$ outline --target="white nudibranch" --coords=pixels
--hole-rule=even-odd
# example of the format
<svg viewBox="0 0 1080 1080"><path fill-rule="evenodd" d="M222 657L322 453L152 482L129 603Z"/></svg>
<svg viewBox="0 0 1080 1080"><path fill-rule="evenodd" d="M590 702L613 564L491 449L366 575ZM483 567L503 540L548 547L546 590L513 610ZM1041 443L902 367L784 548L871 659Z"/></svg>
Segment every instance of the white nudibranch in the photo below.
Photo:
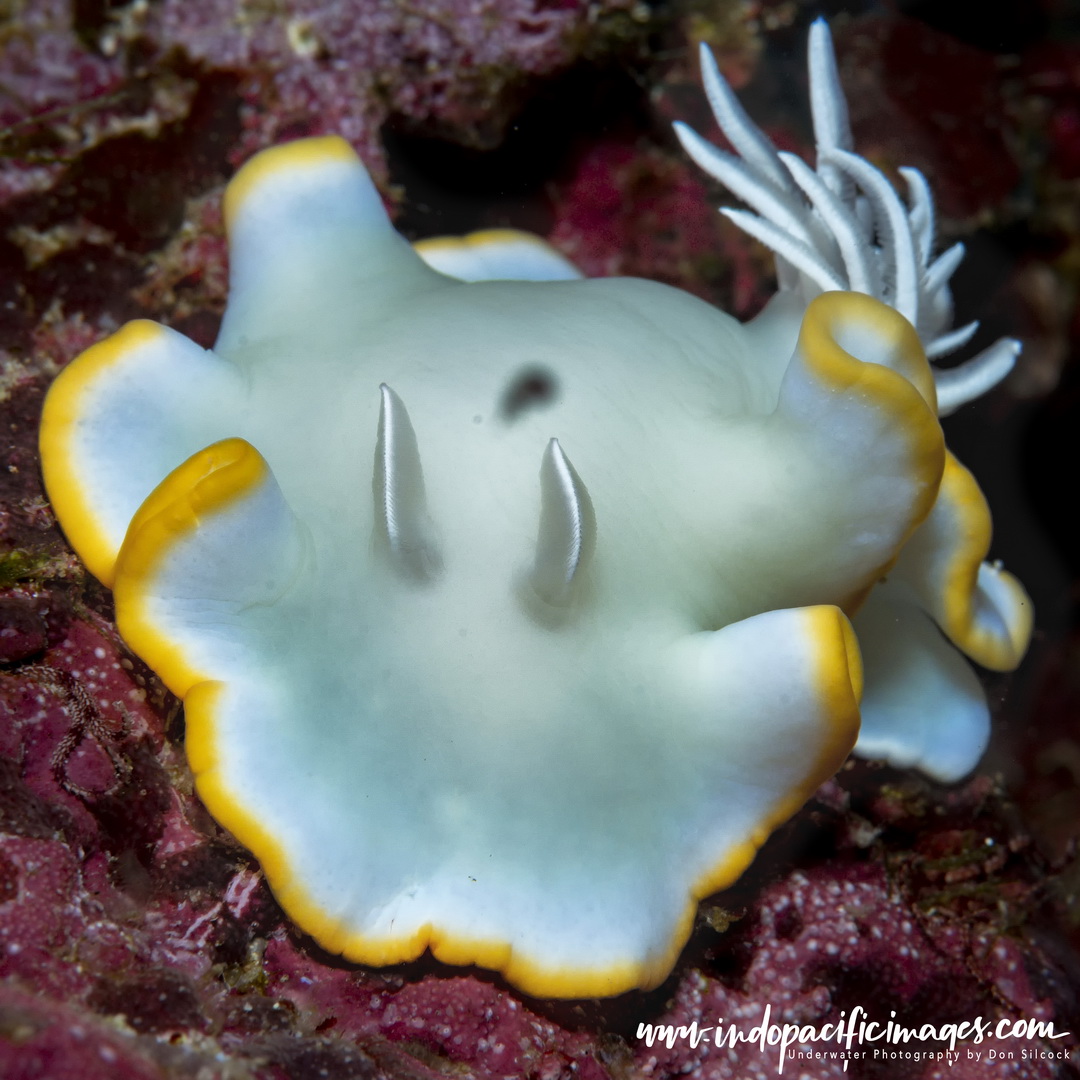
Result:
<svg viewBox="0 0 1080 1080"><path fill-rule="evenodd" d="M348 144L331 136L266 149L237 172L224 197L230 252L230 301L213 351L153 322L134 322L88 350L59 375L45 403L40 440L45 483L63 528L90 570L114 590L120 633L186 704L188 761L209 811L257 856L284 911L325 948L367 965L405 962L428 950L446 963L486 965L537 996L593 996L658 985L670 972L690 931L698 899L735 881L765 840L840 766L851 749L951 780L974 768L988 738L988 709L978 680L961 655L1000 671L1018 664L1031 631L1030 603L1014 578L988 562L990 515L973 477L946 451L936 411L982 393L1011 365L1016 343L1003 342L951 372L933 372L926 358L962 345L972 329L952 330L948 282L961 250L934 256L931 196L920 174L907 170L908 206L875 169L853 154L827 31L819 22L811 35L811 87L819 156L816 170L776 150L749 120L705 53L706 90L738 158L679 130L689 152L755 210L725 213L777 251L781 289L762 314L746 326L683 291L636 279L585 280L542 241L503 231L410 246L392 228L372 181Z"/></svg>

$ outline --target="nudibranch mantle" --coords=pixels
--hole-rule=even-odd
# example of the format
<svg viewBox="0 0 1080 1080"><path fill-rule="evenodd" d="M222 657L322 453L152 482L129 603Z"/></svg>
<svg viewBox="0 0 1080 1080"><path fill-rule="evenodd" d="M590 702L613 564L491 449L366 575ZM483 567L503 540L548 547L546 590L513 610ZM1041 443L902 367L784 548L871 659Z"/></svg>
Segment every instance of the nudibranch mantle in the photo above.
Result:
<svg viewBox="0 0 1080 1080"><path fill-rule="evenodd" d="M863 666L848 615L867 621L867 669L884 752L948 772L968 768L978 729L950 763L894 735L926 702L891 676L889 640L908 671L929 665L945 690L970 695L958 712L977 729L982 701L974 677L930 620L981 662L1010 667L1024 646L1023 594L1009 576L984 566L989 518L974 483L943 447L934 377L913 324L874 296L787 288L748 326L675 288L633 279L580 280L554 253L517 235L473 240L484 267L470 275L468 245L441 244L458 277L500 277L466 283L434 269L392 229L373 184L348 144L330 136L267 149L238 172L225 195L231 259L229 308L212 352L155 323L133 322L71 363L49 391L40 433L45 483L64 529L91 571L114 589L118 624L127 641L186 703L188 756L203 802L259 859L284 910L326 948L361 963L399 963L430 949L442 961L486 965L538 996L594 996L655 985L668 974L689 932L697 899L735 880L768 834L837 769L857 739Z"/></svg>

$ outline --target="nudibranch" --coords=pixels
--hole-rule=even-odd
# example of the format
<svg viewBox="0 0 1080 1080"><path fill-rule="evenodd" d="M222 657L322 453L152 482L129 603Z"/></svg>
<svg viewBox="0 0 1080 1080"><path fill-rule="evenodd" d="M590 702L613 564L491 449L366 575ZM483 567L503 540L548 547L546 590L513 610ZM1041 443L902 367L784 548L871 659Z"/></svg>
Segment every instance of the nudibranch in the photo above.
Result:
<svg viewBox="0 0 1080 1080"><path fill-rule="evenodd" d="M240 169L225 193L231 291L218 342L208 352L166 327L138 320L87 351L58 376L45 404L40 442L46 486L64 530L92 573L113 590L122 636L186 704L188 756L199 794L215 818L255 854L286 913L325 948L361 964L396 964L429 950L445 963L485 965L536 996L594 996L657 985L669 972L691 928L697 899L734 881L775 826L792 815L853 749L950 779L973 767L987 740L986 702L960 651L990 669L1015 666L1030 634L1030 607L1018 583L986 558L990 516L973 478L946 451L937 415L991 386L1017 352L1007 341L951 372L933 372L926 358L962 344L971 330L950 331L949 279L960 249L933 256L933 213L925 181L909 169L907 205L871 165L852 153L828 31L819 21L810 48L817 169L777 151L749 120L705 53L706 87L735 156L679 131L691 154L756 211L724 211L778 252L780 291L747 326L680 290L640 279L584 279L541 242L505 232L412 247L391 227L373 182L343 139L322 136L264 150Z"/></svg>

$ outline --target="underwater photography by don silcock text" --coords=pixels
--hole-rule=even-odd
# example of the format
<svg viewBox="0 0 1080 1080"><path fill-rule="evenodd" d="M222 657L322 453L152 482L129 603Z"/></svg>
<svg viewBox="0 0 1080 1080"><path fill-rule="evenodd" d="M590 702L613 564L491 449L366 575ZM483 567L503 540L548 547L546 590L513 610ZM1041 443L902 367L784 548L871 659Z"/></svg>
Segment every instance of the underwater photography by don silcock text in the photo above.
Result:
<svg viewBox="0 0 1080 1080"><path fill-rule="evenodd" d="M1080 1076L1080 538L1072 511L1080 423L1080 15L1062 3L890 0L10 0L0 13L0 1080L833 1080L1055 1080Z"/></svg>

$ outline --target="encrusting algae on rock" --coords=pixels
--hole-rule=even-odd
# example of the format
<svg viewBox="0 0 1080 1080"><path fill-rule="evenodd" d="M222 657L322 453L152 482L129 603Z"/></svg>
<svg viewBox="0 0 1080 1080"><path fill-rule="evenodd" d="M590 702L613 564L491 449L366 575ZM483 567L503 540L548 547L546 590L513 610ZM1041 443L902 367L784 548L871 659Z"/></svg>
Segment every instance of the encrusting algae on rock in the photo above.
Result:
<svg viewBox="0 0 1080 1080"><path fill-rule="evenodd" d="M907 202L852 149L827 28L817 22L809 46L818 167L775 153L705 56L706 91L737 157L679 130L689 153L757 212L724 211L778 253L779 293L748 325L679 290L634 278L585 280L541 242L505 232L411 247L391 228L374 185L347 142L328 136L264 150L240 170L226 193L231 289L220 337L210 352L158 324L136 321L87 351L59 375L45 404L40 443L46 486L63 528L90 570L114 592L121 635L186 704L188 758L206 807L257 856L285 912L327 949L366 964L396 964L429 950L443 962L491 967L536 996L601 996L661 982L690 934L697 899L736 880L763 842L855 750L952 780L973 768L987 741L988 711L977 680L958 651L998 671L1018 664L1031 631L1030 603L1014 578L988 562L990 515L973 478L946 450L937 416L984 392L1010 368L1018 346L1006 340L947 373L927 362L967 342L972 328L952 331L948 281L963 251L934 252L933 206L923 177L906 169Z"/></svg>

